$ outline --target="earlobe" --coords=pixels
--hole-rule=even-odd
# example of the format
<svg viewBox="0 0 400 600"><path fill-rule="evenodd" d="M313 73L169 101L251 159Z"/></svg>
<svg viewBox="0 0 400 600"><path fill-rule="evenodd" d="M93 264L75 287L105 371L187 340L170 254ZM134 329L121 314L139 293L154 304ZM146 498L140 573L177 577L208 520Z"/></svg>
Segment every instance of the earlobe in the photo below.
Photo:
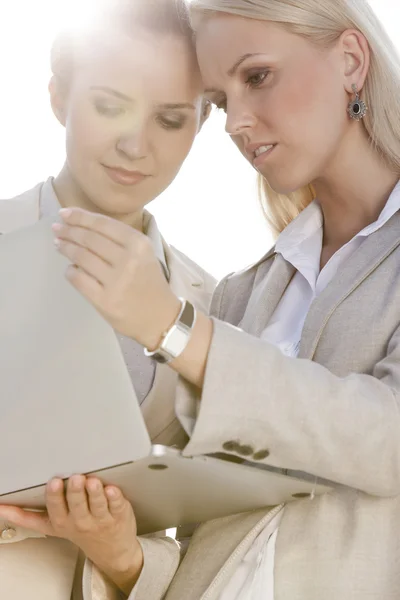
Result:
<svg viewBox="0 0 400 600"><path fill-rule="evenodd" d="M60 83L60 82L56 76L53 76L50 80L48 88L50 96L50 100L52 109L54 114L61 125L65 126L66 122L65 99L65 94Z"/></svg>

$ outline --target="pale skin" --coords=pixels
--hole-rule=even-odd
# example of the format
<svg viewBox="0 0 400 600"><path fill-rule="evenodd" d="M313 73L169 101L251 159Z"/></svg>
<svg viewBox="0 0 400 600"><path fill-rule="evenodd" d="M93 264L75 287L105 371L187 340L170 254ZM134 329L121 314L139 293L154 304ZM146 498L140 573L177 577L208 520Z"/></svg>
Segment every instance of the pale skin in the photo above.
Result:
<svg viewBox="0 0 400 600"><path fill-rule="evenodd" d="M131 505L123 496L119 489L113 486L104 486L100 480L94 477L77 476L72 477L65 483L60 479L54 479L46 486L46 503L47 511L42 513L32 512L9 506L1 506L0 517L13 524L36 531L44 535L63 538L78 546L93 563L108 576L111 581L124 592L128 594L136 582L143 565L143 554L136 536L136 522Z"/></svg>
<svg viewBox="0 0 400 600"><path fill-rule="evenodd" d="M361 123L349 119L346 110L348 103L353 97L352 84L362 91L368 71L370 60L370 51L364 36L356 30L345 31L332 47L324 49L288 32L276 24L222 14L205 20L200 26L197 35L197 53L208 97L227 112L226 130L245 157L252 165L254 156L246 151L246 146L257 143L276 143L275 149L257 169L265 177L276 192L287 193L309 184L313 185L324 216L324 239L321 261L322 268L334 253L358 232L377 218L399 177L380 158L371 146L366 132ZM248 55L232 74L230 72L240 59Z"/></svg>
<svg viewBox="0 0 400 600"><path fill-rule="evenodd" d="M345 31L331 48L324 50L274 24L218 14L205 21L197 33L197 53L204 81L211 101L223 106L227 113L227 130L246 158L253 164L254 156L246 151L246 145L274 143L276 148L258 169L278 192L288 192L310 183L314 184L324 217L324 239L321 257L321 268L333 253L365 226L377 218L398 178L371 148L362 123L351 122L346 112L353 83L361 90L368 72L369 48L363 36L357 31ZM125 223L78 208L61 210L62 224L54 224L55 243L58 250L72 262L66 274L72 285L85 296L114 328L152 350L158 346L163 332L173 323L179 311L180 303L168 286L148 241L139 231L135 231ZM170 365L192 384L202 388L213 331L211 319L200 312L190 341L183 354ZM141 570L139 565L129 581L133 582Z"/></svg>
<svg viewBox="0 0 400 600"><path fill-rule="evenodd" d="M67 159L54 183L58 198L63 207L76 206L107 215L142 231L143 211L146 205L160 195L174 180L188 154L204 119L203 87L194 55L186 39L167 34L157 35L150 31L139 29L129 36L120 32L107 29L91 34L79 48L80 59L71 79L66 83L54 75L49 86L53 111L61 124L65 127ZM122 183L110 178L109 167L145 175L141 180Z"/></svg>
<svg viewBox="0 0 400 600"><path fill-rule="evenodd" d="M51 100L54 113L66 130L67 146L67 161L53 183L62 207L79 207L89 212L81 214L101 213L106 221L117 224L125 242L137 234L143 242L140 265L142 280L148 267L153 275L147 280L156 296L159 287L167 296L169 287L163 274L159 280L160 266L150 249L152 245L142 233L144 207L166 189L176 176L190 149L197 133L208 114L203 95L203 86L194 55L185 39L174 36L156 34L141 29L130 37L108 30L105 35L98 32L91 37L79 65L66 89L55 76L50 83ZM64 538L77 545L118 588L129 594L143 566L143 554L136 536L136 523L132 508L118 488L103 485L99 479L77 475L64 482L57 478L49 482L46 489L46 513L36 513L9 506L0 506L0 520L47 535ZM145 178L127 185L117 182L108 176L107 167L116 167L132 172L145 173ZM124 261L121 245L111 239L101 238L113 266ZM162 318L168 320L171 307L167 306ZM93 268L96 273L96 255L90 255ZM152 288L151 281L157 284Z"/></svg>
<svg viewBox="0 0 400 600"><path fill-rule="evenodd" d="M335 251L378 216L399 178L371 148L362 123L350 120L346 111L354 82L361 91L368 72L370 53L365 37L356 30L346 30L332 47L323 49L275 24L222 14L206 19L197 31L197 54L208 97L227 111L226 129L247 159L253 164L254 155L246 153L247 144L273 142L278 144L271 158L257 169L266 175L273 188L283 193L292 191L306 184L313 183L324 214L324 242L320 264L325 264ZM112 220L74 209L62 212L64 225L54 224L57 248L73 263L66 275L72 283L116 329L151 349L158 347L163 332L167 330L179 312L179 301L167 286L150 246L142 235ZM212 334L212 321L200 313L187 349L169 365L195 386L202 387ZM271 80L259 76L266 71L272 71ZM253 75L258 83L256 87L248 81ZM254 56L242 60L249 54L257 54L256 67ZM318 97L319 90L326 90L323 95ZM259 78L265 87L259 88Z"/></svg>

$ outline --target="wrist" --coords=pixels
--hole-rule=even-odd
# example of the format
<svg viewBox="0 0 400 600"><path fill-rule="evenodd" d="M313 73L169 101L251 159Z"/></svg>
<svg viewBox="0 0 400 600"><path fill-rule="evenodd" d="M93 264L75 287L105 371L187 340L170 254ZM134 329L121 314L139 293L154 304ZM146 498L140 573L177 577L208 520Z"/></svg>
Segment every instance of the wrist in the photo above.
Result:
<svg viewBox="0 0 400 600"><path fill-rule="evenodd" d="M129 596L133 588L139 579L144 563L144 557L142 547L138 541L132 552L119 557L112 565L108 565L104 568L99 567L111 581L115 585L125 594Z"/></svg>
<svg viewBox="0 0 400 600"><path fill-rule="evenodd" d="M151 352L157 349L160 345L166 332L172 327L179 315L181 308L181 303L178 297L174 296L171 297L171 301L166 304L162 312L160 310L159 318L157 318L157 327L148 338L144 346Z"/></svg>
<svg viewBox="0 0 400 600"><path fill-rule="evenodd" d="M189 382L199 388L203 388L206 367L213 334L213 323L211 318L200 312L197 312L197 318L191 338L183 353L170 363L170 366Z"/></svg>

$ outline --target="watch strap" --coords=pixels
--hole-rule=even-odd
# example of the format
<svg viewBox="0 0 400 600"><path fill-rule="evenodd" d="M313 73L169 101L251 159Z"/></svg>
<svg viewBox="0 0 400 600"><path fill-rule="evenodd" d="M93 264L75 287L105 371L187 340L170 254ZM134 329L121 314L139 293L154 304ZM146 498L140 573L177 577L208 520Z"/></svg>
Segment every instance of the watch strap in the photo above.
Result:
<svg viewBox="0 0 400 600"><path fill-rule="evenodd" d="M196 309L189 301L179 297L181 304L181 309L179 314L173 325L163 334L161 343L155 351L149 351L146 347L144 350L145 355L152 358L160 363L166 363L170 362L179 356L185 349L190 339L196 320Z"/></svg>

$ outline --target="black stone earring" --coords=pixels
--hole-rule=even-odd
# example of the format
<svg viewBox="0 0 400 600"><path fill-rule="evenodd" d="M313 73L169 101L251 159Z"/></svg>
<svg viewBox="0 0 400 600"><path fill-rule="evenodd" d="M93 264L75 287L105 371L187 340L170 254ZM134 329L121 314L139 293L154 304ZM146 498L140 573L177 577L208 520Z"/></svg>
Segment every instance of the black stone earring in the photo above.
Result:
<svg viewBox="0 0 400 600"><path fill-rule="evenodd" d="M368 109L367 105L360 98L356 84L352 84L352 89L355 95L355 99L350 102L348 106L347 111L350 117L354 120L360 121L364 118Z"/></svg>

